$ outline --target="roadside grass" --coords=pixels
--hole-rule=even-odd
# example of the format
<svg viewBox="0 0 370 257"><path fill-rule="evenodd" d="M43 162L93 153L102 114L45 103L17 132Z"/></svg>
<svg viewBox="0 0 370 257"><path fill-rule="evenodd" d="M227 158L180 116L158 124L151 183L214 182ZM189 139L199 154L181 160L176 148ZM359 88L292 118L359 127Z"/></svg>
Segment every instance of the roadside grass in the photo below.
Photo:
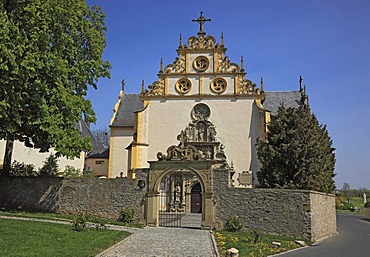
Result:
<svg viewBox="0 0 370 257"><path fill-rule="evenodd" d="M343 210L339 208L337 208L337 212L341 213L350 214L359 215L363 215L364 213L364 207L363 198L361 197L350 197L350 204L351 202L354 206L355 207L359 208L359 210L358 212L354 212L349 210ZM344 197L337 197L337 198L340 202L344 204L348 200Z"/></svg>
<svg viewBox="0 0 370 257"><path fill-rule="evenodd" d="M215 237L221 256L225 256L227 249L234 248L238 249L240 257L248 256L259 257L263 257L302 247L294 242L296 239L289 237L274 235L263 235L259 233L253 232L245 232L243 231L239 232L219 231L215 233ZM277 242L281 243L281 246L277 248L272 248L272 242Z"/></svg>
<svg viewBox="0 0 370 257"><path fill-rule="evenodd" d="M23 257L40 256L67 257L94 256L119 241L130 235L130 233L123 231L101 230L88 229L80 232L73 230L72 225L67 225L32 221L0 219L0 251L2 257L8 257L12 256Z"/></svg>
<svg viewBox="0 0 370 257"><path fill-rule="evenodd" d="M29 212L20 211L16 211L0 210L0 216L7 216L24 217L28 218L47 219L52 220L67 221L72 222L75 218L77 215L60 214L54 213ZM126 223L114 220L98 218L95 217L85 216L87 219L87 221L104 224L133 227L138 228L143 228L144 226L143 224L131 223Z"/></svg>

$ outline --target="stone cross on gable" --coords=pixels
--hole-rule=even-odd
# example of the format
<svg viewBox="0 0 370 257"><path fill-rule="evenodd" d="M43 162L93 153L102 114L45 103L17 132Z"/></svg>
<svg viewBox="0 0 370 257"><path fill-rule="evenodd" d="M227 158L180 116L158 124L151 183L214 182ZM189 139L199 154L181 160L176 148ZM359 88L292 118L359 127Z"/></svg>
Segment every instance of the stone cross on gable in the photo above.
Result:
<svg viewBox="0 0 370 257"><path fill-rule="evenodd" d="M210 23L211 19L207 19L203 16L203 12L201 10L200 15L200 17L199 18L195 20L194 18L192 21L193 22L198 22L200 25L200 32L199 30L198 35L205 35L206 33L204 31L204 23L208 21L209 21Z"/></svg>

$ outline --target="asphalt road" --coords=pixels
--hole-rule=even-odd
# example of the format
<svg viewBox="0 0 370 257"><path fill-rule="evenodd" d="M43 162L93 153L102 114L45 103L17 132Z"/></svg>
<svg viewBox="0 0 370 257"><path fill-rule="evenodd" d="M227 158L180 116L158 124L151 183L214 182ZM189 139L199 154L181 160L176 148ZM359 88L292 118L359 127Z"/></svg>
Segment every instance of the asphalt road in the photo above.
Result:
<svg viewBox="0 0 370 257"><path fill-rule="evenodd" d="M361 216L341 214L337 214L337 227L339 234L338 234L319 243L315 246L311 246L288 253L279 256L288 257L292 256L297 257L350 257L354 256L359 257L370 257L370 222L362 220Z"/></svg>

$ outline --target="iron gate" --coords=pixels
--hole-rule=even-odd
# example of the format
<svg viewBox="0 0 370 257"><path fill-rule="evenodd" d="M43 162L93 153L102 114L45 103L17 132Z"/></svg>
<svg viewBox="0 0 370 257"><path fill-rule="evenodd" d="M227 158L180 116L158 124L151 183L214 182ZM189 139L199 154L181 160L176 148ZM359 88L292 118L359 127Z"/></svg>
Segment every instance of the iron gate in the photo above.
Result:
<svg viewBox="0 0 370 257"><path fill-rule="evenodd" d="M184 180L180 174L173 174L169 176L164 178L161 184L160 198L159 215L159 226L170 227L182 227L182 217L185 216L186 205L185 202L185 197Z"/></svg>

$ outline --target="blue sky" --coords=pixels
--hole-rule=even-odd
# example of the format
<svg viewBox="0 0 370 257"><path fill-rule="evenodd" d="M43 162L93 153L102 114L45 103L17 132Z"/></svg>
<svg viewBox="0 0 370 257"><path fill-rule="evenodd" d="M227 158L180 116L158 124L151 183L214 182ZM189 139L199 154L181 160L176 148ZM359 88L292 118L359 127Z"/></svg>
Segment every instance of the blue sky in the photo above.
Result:
<svg viewBox="0 0 370 257"><path fill-rule="evenodd" d="M95 128L108 126L121 87L120 80L125 79L126 84L125 93L140 93L142 78L146 86L157 79L160 58L163 58L164 66L174 61L179 40L179 35L183 34L183 42L199 31L199 24L190 21L199 17L201 9L205 17L213 20L205 24L205 30L208 35L213 35L219 42L222 31L225 38L225 45L228 49L227 54L232 62L240 62L240 56L244 56L247 77L258 84L263 76L266 91L286 91L299 89L299 75L303 75L303 82L307 87L312 109L321 123L326 124L336 149L336 185L340 189L344 182L349 182L352 188L365 187L370 188L370 52L370 0L261 0L247 1L235 0L223 1L219 0L159 1L148 0L136 1L106 0L87 0L88 4L101 6L106 15L107 33L107 46L104 53L104 58L112 63L111 79L101 79L97 90L90 89L88 96L92 101L98 119Z"/></svg>

